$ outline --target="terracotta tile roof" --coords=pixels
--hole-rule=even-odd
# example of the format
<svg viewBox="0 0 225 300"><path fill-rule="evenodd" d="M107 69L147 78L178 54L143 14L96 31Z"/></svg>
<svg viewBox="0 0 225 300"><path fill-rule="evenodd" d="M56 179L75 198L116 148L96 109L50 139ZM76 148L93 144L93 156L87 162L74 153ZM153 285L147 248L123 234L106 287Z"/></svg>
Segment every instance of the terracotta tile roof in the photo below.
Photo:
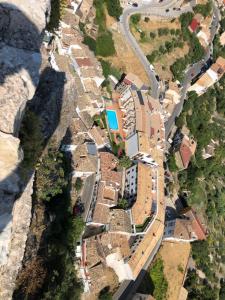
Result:
<svg viewBox="0 0 225 300"><path fill-rule="evenodd" d="M147 217L151 215L152 204L153 196L152 191L154 188L152 177L156 178L155 169L149 166L142 163L138 163L137 185L137 196L136 201L133 206L132 209L132 216L134 224L139 225L143 224Z"/></svg>
<svg viewBox="0 0 225 300"><path fill-rule="evenodd" d="M190 161L191 157L195 152L196 148L196 142L191 139L190 139L186 136L184 136L179 149L180 154L184 168L188 168L187 167Z"/></svg>
<svg viewBox="0 0 225 300"><path fill-rule="evenodd" d="M104 224L108 224L110 220L109 212L109 208L108 206L103 204L97 203L95 207L95 208L92 220L95 223Z"/></svg>
<svg viewBox="0 0 225 300"><path fill-rule="evenodd" d="M111 253L117 250L114 250L119 247L121 254L123 258L128 257L131 253L129 238L129 236L127 235L117 233L113 232L107 232L103 234L101 234L100 241L106 254L107 252ZM107 251L106 250L107 247Z"/></svg>
<svg viewBox="0 0 225 300"><path fill-rule="evenodd" d="M117 167L118 163L118 159L112 154L108 152L100 152L100 161L101 175L101 179L102 181L113 182L120 186L122 181L122 172L118 172L114 169Z"/></svg>
<svg viewBox="0 0 225 300"><path fill-rule="evenodd" d="M89 268L90 268L100 262L102 258L101 257L97 248L97 238L95 237L92 237L85 239L86 247L86 263Z"/></svg>
<svg viewBox="0 0 225 300"><path fill-rule="evenodd" d="M77 64L81 67L92 67L93 65L90 59L88 58L76 58L76 60Z"/></svg>
<svg viewBox="0 0 225 300"><path fill-rule="evenodd" d="M192 223L192 225L193 231L194 231L196 235L199 240L203 240L206 239L206 231L198 218L194 211L191 209L190 211L185 214L185 216L189 217Z"/></svg>
<svg viewBox="0 0 225 300"><path fill-rule="evenodd" d="M89 130L89 132L91 136L94 140L98 147L99 146L100 146L108 142L108 140L104 131L105 130L103 130L99 127L97 126L95 126Z"/></svg>
<svg viewBox="0 0 225 300"><path fill-rule="evenodd" d="M184 168L188 168L187 167L190 161L192 154L190 148L185 144L181 144L180 151L181 158L183 163Z"/></svg>
<svg viewBox="0 0 225 300"><path fill-rule="evenodd" d="M130 218L128 212L122 209L111 209L110 212L110 218L109 231L115 232L113 231L130 232L131 234L132 230Z"/></svg>
<svg viewBox="0 0 225 300"><path fill-rule="evenodd" d="M193 19L190 24L189 27L190 28L192 32L196 32L196 31L199 26L199 22L195 19Z"/></svg>
<svg viewBox="0 0 225 300"><path fill-rule="evenodd" d="M218 57L218 60L217 58L216 62L223 70L224 72L225 70L225 59L222 57Z"/></svg>
<svg viewBox="0 0 225 300"><path fill-rule="evenodd" d="M100 182L99 185L98 190L97 203L105 204L106 205L111 206L115 206L117 205L118 197L118 191L112 186L108 186L107 187L106 182Z"/></svg>

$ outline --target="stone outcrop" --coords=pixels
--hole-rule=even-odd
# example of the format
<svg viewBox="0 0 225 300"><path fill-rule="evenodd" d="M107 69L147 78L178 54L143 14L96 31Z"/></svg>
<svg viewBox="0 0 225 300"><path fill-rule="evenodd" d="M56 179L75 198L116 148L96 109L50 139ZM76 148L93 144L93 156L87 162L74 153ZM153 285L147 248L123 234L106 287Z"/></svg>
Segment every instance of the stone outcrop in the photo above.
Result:
<svg viewBox="0 0 225 300"><path fill-rule="evenodd" d="M37 1L29 0L8 0L4 2L0 0L0 299L11 299L16 276L22 260L30 221L31 209L32 179L30 179L23 192L24 187L21 183L21 178L18 177L18 165L22 158L22 152L19 147L18 133L23 114L27 101L33 97L39 80L39 70L41 63L40 45L41 45L43 29L45 29L47 12L50 11L50 0L41 0Z"/></svg>
<svg viewBox="0 0 225 300"><path fill-rule="evenodd" d="M7 261L7 263L2 266L0 276L1 276L0 285L0 299L5 299L3 300L11 299L17 275L20 268L23 257L26 244L27 236L29 228L31 216L31 210L32 204L31 197L33 190L33 177L32 175L27 185L20 198L15 201L12 213L13 219L12 218L11 230L12 234L11 234L8 248L9 255Z"/></svg>

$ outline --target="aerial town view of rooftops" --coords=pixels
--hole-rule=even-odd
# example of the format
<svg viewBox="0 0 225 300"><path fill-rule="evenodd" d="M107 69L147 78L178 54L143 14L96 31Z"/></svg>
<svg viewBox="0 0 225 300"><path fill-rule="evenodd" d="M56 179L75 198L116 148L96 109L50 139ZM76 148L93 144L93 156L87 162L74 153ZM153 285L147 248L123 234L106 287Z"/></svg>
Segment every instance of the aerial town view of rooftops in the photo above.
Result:
<svg viewBox="0 0 225 300"><path fill-rule="evenodd" d="M0 284L0 299L117 300L225 300L225 294L225 70L225 0L8 0L0 3L1 26L0 67Z"/></svg>

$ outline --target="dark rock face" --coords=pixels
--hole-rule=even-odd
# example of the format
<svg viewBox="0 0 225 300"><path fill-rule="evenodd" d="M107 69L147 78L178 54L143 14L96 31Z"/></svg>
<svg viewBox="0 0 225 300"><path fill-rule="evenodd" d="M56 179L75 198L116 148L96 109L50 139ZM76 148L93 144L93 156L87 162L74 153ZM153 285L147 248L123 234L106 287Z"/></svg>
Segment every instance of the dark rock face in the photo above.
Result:
<svg viewBox="0 0 225 300"><path fill-rule="evenodd" d="M27 18L21 12L21 11L16 8L10 7L3 3L0 6L0 41L12 47L32 51L39 51L41 43L41 38L40 33L35 25Z"/></svg>

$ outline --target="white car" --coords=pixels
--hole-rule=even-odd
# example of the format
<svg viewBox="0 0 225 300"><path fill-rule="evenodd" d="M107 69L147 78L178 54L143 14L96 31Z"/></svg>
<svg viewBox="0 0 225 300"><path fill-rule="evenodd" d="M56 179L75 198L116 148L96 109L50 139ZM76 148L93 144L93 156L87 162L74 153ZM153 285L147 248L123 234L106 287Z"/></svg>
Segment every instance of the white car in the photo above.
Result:
<svg viewBox="0 0 225 300"><path fill-rule="evenodd" d="M153 65L151 64L150 63L150 68L153 72L155 70Z"/></svg>

